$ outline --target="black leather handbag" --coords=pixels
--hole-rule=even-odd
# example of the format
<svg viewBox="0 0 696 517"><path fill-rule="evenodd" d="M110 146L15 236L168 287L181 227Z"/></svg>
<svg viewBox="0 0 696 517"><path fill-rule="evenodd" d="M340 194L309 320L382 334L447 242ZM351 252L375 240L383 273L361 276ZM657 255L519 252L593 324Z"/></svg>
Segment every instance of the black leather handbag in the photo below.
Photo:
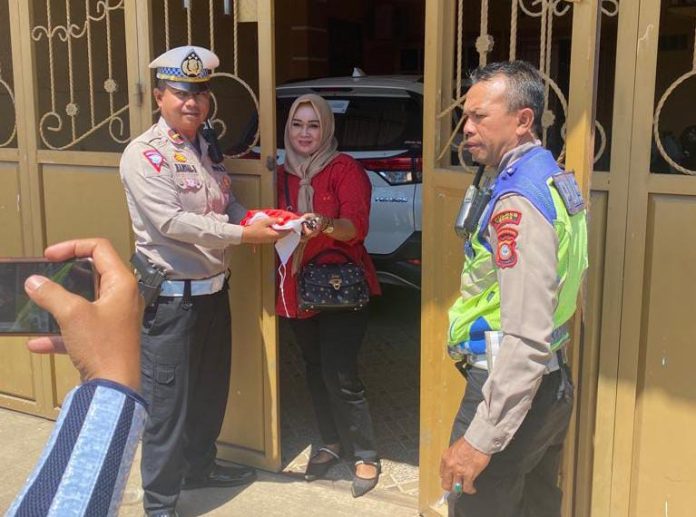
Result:
<svg viewBox="0 0 696 517"><path fill-rule="evenodd" d="M341 250L324 250L303 267L298 276L298 305L301 310L335 311L344 310L358 310L367 305L370 295L364 269L359 265L351 262L349 257ZM315 263L320 257L332 253L340 254L346 258L346 263L319 264Z"/></svg>

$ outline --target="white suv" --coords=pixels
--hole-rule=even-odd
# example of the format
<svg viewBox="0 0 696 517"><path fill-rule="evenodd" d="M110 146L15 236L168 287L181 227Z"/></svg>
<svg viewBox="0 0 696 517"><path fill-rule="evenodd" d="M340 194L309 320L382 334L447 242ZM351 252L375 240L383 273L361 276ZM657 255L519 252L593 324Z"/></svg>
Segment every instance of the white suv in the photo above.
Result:
<svg viewBox="0 0 696 517"><path fill-rule="evenodd" d="M284 126L289 109L295 98L306 93L316 93L327 99L332 108L336 122L336 136L340 150L360 161L369 175L373 187L369 234L365 244L374 261L381 282L420 289L421 252L422 174L422 127L423 85L419 76L358 76L320 79L287 84L277 87L278 162L283 163Z"/></svg>

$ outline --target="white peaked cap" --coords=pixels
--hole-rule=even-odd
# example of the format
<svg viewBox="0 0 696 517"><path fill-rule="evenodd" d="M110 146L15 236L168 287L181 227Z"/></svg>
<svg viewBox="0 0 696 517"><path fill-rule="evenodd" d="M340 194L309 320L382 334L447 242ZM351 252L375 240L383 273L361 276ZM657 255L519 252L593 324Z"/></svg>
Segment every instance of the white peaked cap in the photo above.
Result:
<svg viewBox="0 0 696 517"><path fill-rule="evenodd" d="M202 47L188 45L174 48L159 56L150 63L148 67L157 69L156 78L175 83L205 83L209 80L212 70L219 66L219 58L211 51Z"/></svg>

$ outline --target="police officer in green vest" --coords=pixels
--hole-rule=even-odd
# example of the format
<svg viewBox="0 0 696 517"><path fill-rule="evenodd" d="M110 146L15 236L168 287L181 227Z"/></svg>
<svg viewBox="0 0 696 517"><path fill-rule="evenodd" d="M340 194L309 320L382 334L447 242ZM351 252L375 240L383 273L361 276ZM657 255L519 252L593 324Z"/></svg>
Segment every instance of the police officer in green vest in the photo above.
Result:
<svg viewBox="0 0 696 517"><path fill-rule="evenodd" d="M467 380L466 390L453 426L450 447L443 453L440 471L442 487L448 491L449 516L526 517L560 516L561 492L557 485L562 447L571 414L573 391L563 351L569 340L569 321L576 309L576 300L587 265L587 232L585 203L572 174L564 173L539 140L544 102L544 84L538 71L526 61L493 63L473 71L464 107L466 147L476 162L496 172L480 188L468 214L465 226L465 258L461 279L461 295L449 310L448 351Z"/></svg>

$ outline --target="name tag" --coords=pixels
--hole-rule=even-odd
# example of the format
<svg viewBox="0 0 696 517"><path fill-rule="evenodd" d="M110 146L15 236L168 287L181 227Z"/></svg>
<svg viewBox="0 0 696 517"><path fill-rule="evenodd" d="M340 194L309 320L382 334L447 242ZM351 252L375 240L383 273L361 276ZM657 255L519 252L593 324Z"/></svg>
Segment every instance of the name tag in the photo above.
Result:
<svg viewBox="0 0 696 517"><path fill-rule="evenodd" d="M196 169L194 165L182 163L174 163L176 172L186 172L195 173Z"/></svg>
<svg viewBox="0 0 696 517"><path fill-rule="evenodd" d="M578 185L572 172L565 172L563 173L557 174L552 177L554 185L562 199L567 210L570 215L573 215L581 211L585 208L585 203Z"/></svg>

